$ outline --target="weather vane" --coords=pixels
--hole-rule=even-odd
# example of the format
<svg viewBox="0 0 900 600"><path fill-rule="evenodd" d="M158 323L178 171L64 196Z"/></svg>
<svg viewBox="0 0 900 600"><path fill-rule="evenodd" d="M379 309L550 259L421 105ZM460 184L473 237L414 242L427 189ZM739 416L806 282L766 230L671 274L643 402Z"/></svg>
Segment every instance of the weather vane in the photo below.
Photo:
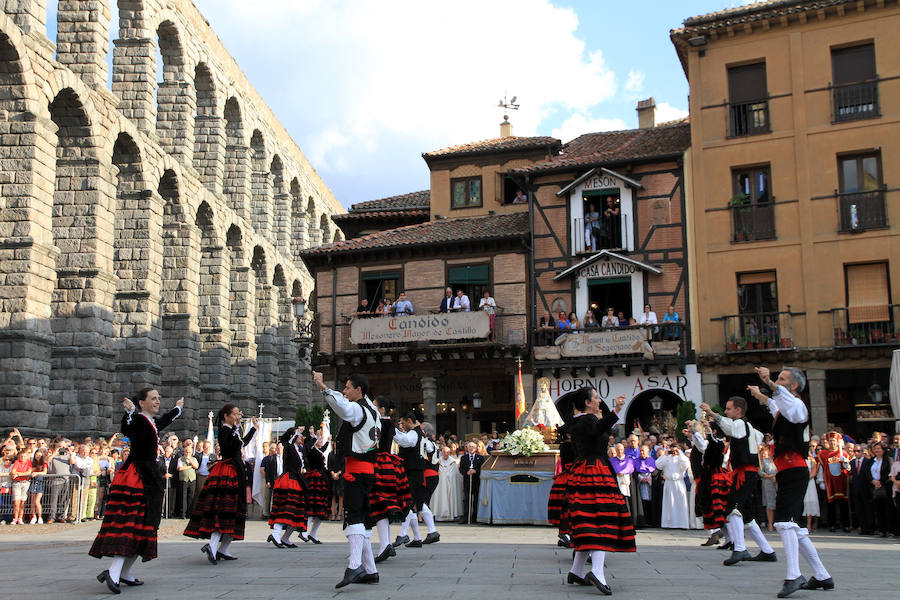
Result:
<svg viewBox="0 0 900 600"><path fill-rule="evenodd" d="M513 96L510 100L507 101L506 93L503 98L498 102L498 107L504 109L504 121L509 121L508 110L518 110L520 105L517 102L517 96Z"/></svg>

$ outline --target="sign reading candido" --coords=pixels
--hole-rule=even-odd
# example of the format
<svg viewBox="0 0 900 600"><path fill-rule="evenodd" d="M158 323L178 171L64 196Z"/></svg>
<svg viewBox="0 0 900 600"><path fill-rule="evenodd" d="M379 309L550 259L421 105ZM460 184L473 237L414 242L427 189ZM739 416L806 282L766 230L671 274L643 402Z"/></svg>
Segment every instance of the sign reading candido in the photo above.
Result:
<svg viewBox="0 0 900 600"><path fill-rule="evenodd" d="M420 341L485 338L490 334L489 316L483 311L470 312L396 316L387 318L383 317L356 319L352 321L350 329L350 342L354 344L373 344L400 343Z"/></svg>

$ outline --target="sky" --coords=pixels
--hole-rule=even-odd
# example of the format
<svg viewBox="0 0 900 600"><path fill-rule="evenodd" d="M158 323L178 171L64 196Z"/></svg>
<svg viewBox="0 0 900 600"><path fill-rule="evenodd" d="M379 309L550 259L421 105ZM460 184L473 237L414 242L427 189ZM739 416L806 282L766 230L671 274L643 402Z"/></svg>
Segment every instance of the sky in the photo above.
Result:
<svg viewBox="0 0 900 600"><path fill-rule="evenodd" d="M636 102L651 96L657 101L657 123L687 116L688 86L668 33L687 17L748 3L744 0L643 0L631 2L604 0L225 0L193 0L221 40L342 205L429 188L429 172L420 154L455 144L498 137L504 111L496 106L502 98L516 96L520 109L508 112L515 136L550 135L567 142L583 133L637 127ZM48 16L48 29L55 27L54 14Z"/></svg>

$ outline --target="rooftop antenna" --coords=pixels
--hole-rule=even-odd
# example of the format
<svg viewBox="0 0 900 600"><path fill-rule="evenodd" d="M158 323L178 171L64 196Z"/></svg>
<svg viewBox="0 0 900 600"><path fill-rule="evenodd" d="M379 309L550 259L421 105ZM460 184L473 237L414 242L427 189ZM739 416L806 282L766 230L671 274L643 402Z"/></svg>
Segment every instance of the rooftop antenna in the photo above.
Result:
<svg viewBox="0 0 900 600"><path fill-rule="evenodd" d="M508 100L505 92L503 99L499 100L498 107L504 109L504 114L503 118L505 123L509 120L508 111L511 110L518 110L520 105L517 102L517 96L513 96L510 100Z"/></svg>

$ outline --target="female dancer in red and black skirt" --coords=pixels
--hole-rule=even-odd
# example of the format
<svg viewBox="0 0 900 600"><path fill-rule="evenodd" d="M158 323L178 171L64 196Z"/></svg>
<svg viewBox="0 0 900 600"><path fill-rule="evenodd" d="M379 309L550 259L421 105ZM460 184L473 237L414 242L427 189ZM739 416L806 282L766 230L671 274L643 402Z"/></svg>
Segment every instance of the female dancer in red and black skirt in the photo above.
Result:
<svg viewBox="0 0 900 600"><path fill-rule="evenodd" d="M157 465L158 432L182 414L183 398L178 400L175 407L160 418L155 417L160 407L160 398L156 389L146 388L139 391L136 398L140 412L135 415L136 407L127 397L123 402L126 413L122 420L121 431L130 441L130 453L122 468L117 472L110 487L106 510L101 528L89 552L94 557L113 557L112 565L97 577L98 581L105 582L110 591L116 594L120 593L120 583L135 587L144 583L131 575L130 570L138 555L146 562L157 557L157 531L160 524L164 486L162 476Z"/></svg>
<svg viewBox="0 0 900 600"><path fill-rule="evenodd" d="M710 537L701 546L711 546L717 544L723 536L723 529L727 519L725 511L732 484L730 471L725 466L725 437L715 424L701 420L694 422L690 421L686 423L689 429L684 430L685 434L690 434L693 447L702 453L702 467L698 470L697 487L697 503L702 515L704 528L710 532Z"/></svg>
<svg viewBox="0 0 900 600"><path fill-rule="evenodd" d="M242 440L238 430L243 414L237 406L229 403L222 406L217 415L218 429L218 440L221 460L213 466L196 502L193 514L184 532L185 536L196 538L208 538L209 542L202 547L201 551L206 554L209 562L215 565L218 560L236 560L228 551L232 540L243 540L247 509L244 465L241 454L242 448L248 444L255 434L258 421L255 417L251 419L252 426Z"/></svg>
<svg viewBox="0 0 900 600"><path fill-rule="evenodd" d="M272 504L268 523L273 530L266 540L279 548L296 548L296 545L290 542L290 536L296 529L303 533L307 528L306 513L307 493L308 485L304 477L305 465L303 453L295 444L301 433L294 428L290 428L279 438L284 447L283 458L283 473L275 482L272 493Z"/></svg>
<svg viewBox="0 0 900 600"><path fill-rule="evenodd" d="M558 527L558 546L570 548L572 543L568 517L565 511L566 501L566 491L571 470L576 458L574 447L571 441L569 431L575 414L581 415L580 411L574 411L571 403L575 392L568 392L556 401L557 409L561 415L567 415L564 424L557 428L557 442L559 446L560 470L555 476L550 492L548 503L548 523Z"/></svg>
<svg viewBox="0 0 900 600"><path fill-rule="evenodd" d="M625 395L615 398L615 409L610 411L594 389L585 387L578 390L573 400L574 409L585 414L574 417L570 433L577 457L569 478L567 489L567 506L575 555L572 567L567 577L567 583L592 584L602 593L609 596L612 592L604 577L605 552L636 552L634 528L631 517L607 458L608 432L619 420L618 413L624 404ZM588 556L592 559L592 570L582 576Z"/></svg>
<svg viewBox="0 0 900 600"><path fill-rule="evenodd" d="M370 510L368 524L377 528L380 546L375 562L380 563L392 556L396 556L396 552L391 542L390 521L402 522L413 507L413 502L409 485L402 459L397 455L390 453L396 429L389 414L395 406L394 402L384 396L377 396L374 402L379 411L381 420L381 433L375 470L375 481L369 499Z"/></svg>
<svg viewBox="0 0 900 600"><path fill-rule="evenodd" d="M320 430L317 436L310 435L305 438L304 445L306 469L305 475L308 485L306 510L307 518L307 534L300 533L302 541L317 544L323 543L317 538L317 532L322 520L328 518L331 501L330 486L330 479L326 474L326 455L329 445L329 441L322 438L322 431Z"/></svg>

